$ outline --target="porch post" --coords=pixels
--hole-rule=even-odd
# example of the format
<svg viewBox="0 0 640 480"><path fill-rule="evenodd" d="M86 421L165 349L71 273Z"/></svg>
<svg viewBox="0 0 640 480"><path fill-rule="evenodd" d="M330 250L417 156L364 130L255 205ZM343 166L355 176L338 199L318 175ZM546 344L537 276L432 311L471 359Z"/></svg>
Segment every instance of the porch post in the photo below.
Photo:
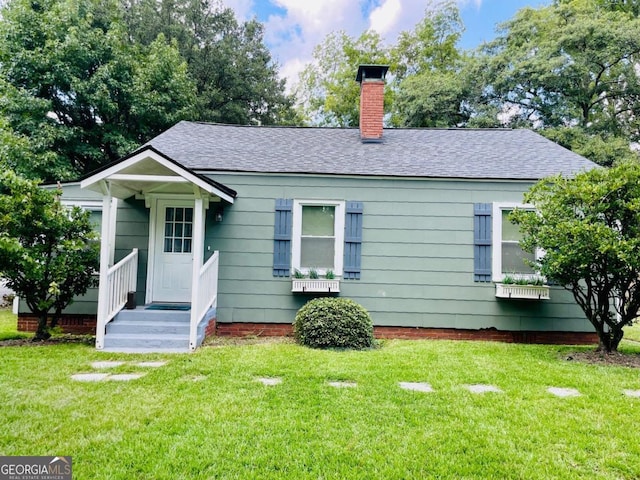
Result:
<svg viewBox="0 0 640 480"><path fill-rule="evenodd" d="M109 288L108 281L108 273L112 248L112 237L111 233L112 225L112 216L116 216L113 207L113 199L109 182L105 182L103 189L103 198L101 228L100 257L100 267L96 335L96 349L104 349L104 342L106 318L108 311Z"/></svg>
<svg viewBox="0 0 640 480"><path fill-rule="evenodd" d="M205 214L204 201L201 195L197 194L195 200L193 222L193 234L192 253L193 257L192 266L192 283L191 306L191 315L189 345L190 350L195 351L197 344L197 327L200 320L198 311L199 309L198 298L199 294L200 272L203 264L204 252L204 224Z"/></svg>

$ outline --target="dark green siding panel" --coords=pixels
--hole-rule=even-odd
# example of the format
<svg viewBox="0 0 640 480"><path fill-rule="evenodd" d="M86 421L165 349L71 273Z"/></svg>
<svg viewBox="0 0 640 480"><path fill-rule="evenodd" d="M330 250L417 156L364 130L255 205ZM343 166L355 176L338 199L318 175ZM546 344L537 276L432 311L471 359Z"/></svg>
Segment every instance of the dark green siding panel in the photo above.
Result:
<svg viewBox="0 0 640 480"><path fill-rule="evenodd" d="M139 252L138 263L137 288L136 295L138 304L144 303L146 292L146 283L148 256L149 232L149 209L146 208L143 200L138 200L131 198L119 201L116 222L115 262L119 261L131 252L133 248L138 248Z"/></svg>
<svg viewBox="0 0 640 480"><path fill-rule="evenodd" d="M421 231L428 228L430 231L455 232L468 232L468 219L465 217L437 217L437 218L420 215L413 216L383 215L377 213L372 217L366 218L363 228L370 230L382 229L383 230L390 230ZM366 208L369 210L369 203Z"/></svg>
<svg viewBox="0 0 640 480"><path fill-rule="evenodd" d="M74 183L66 183L62 184L62 201L102 201L102 194L92 191L80 189L80 183L72 182ZM56 189L57 185L46 185L42 188L49 189Z"/></svg>
<svg viewBox="0 0 640 480"><path fill-rule="evenodd" d="M407 272L414 271L426 271L436 275L445 272L456 272L468 274L473 265L472 261L468 259L451 258L441 261L426 257L395 256L402 252L393 252L395 255L381 256L377 256L369 255L365 252L363 256L363 265L366 265L365 271L376 272L371 278L380 281L384 281L391 273L402 276Z"/></svg>
<svg viewBox="0 0 640 480"><path fill-rule="evenodd" d="M363 255L383 256L387 254L391 251L399 256L411 257L413 258L417 256L421 257L446 259L447 258L466 258L473 259L473 250L471 246L465 245L446 245L433 243L431 244L409 241L397 243L395 242L387 242L385 238L381 241L375 243L371 241L371 237L364 236L363 241Z"/></svg>
<svg viewBox="0 0 640 480"><path fill-rule="evenodd" d="M278 198L357 200L363 203L361 279L341 281L341 296L352 298L368 308L376 325L471 329L494 328L505 330L539 330L592 331L570 294L559 288L553 288L550 301L516 301L496 299L494 283L474 283L474 226L473 211L475 203L520 202L530 183L524 182L386 179L287 175L253 175L217 173L210 177L236 190L239 195L233 205L225 205L222 222L215 222L214 214L220 205L212 203L207 214L205 237L206 258L215 250L220 251L218 322L292 322L296 312L312 296L291 294L291 279L272 277L275 203ZM138 289L139 301L144 298L147 266L149 214L142 201L130 199L120 202L117 227L116 259L122 258L134 247L140 250ZM69 197L83 198L82 193L70 188ZM79 302L75 308L91 306L93 302Z"/></svg>
<svg viewBox="0 0 640 480"><path fill-rule="evenodd" d="M591 331L572 299L559 289L552 289L552 300L544 302L518 302L495 299L495 285L473 283L473 247L474 243L473 204L480 202L520 202L529 184L522 182L489 182L305 177L299 176L218 174L211 177L238 191L236 204L226 207L223 223L208 223L206 243L211 249L220 251L219 301L218 318L220 322L243 321L292 322L298 308L311 297L292 294L290 280L270 277L273 255L274 204L277 198L360 200L364 206L361 280L342 280L340 295L354 299L369 309L376 324L455 328L496 328L514 330L541 330L547 328L564 330Z"/></svg>

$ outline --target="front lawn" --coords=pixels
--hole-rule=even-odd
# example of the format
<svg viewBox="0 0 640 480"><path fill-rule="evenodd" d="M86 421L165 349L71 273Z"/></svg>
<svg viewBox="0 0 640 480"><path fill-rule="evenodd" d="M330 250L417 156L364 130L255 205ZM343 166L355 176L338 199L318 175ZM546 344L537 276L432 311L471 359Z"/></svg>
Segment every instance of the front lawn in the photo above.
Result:
<svg viewBox="0 0 640 480"><path fill-rule="evenodd" d="M0 341L5 340L19 339L23 338L27 338L34 335L32 333L18 332L17 329L17 317L12 313L10 309L4 309L0 308Z"/></svg>
<svg viewBox="0 0 640 480"><path fill-rule="evenodd" d="M547 479L640 478L640 434L638 430L640 399L623 396L623 389L640 390L640 371L630 368L586 364L565 360L569 353L581 348L450 341L389 341L379 350L360 352L316 351L281 342L240 346L206 347L191 355L130 355L101 353L84 344L0 348L0 455L72 455L75 479L216 479L365 479L480 478ZM128 362L109 373L147 372L144 377L129 382L103 381L91 384L70 379L71 374L97 372L90 362L119 359ZM429 382L436 391L429 393L401 390L398 382ZM553 386L579 389L583 396L559 399L546 391ZM503 389L503 393L470 394L465 385L490 384ZM134 362L164 358L169 364L159 368L139 367ZM259 377L283 379L280 385L266 386L255 380ZM357 387L335 388L326 384L330 381L356 382ZM625 343L625 350L640 352L640 348Z"/></svg>
<svg viewBox="0 0 640 480"><path fill-rule="evenodd" d="M632 326L624 328L624 339L631 340L636 342L640 342L640 323L637 319Z"/></svg>

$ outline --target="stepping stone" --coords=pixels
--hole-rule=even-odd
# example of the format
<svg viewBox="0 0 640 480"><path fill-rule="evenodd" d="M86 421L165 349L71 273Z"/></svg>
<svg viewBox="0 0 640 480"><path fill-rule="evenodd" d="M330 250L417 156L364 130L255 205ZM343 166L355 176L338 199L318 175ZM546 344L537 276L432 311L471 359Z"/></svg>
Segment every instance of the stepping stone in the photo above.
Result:
<svg viewBox="0 0 640 480"><path fill-rule="evenodd" d="M328 382L328 385L337 388L353 388L357 386L357 383L353 382L339 381L331 381L333 382Z"/></svg>
<svg viewBox="0 0 640 480"><path fill-rule="evenodd" d="M154 368L158 368L163 366L167 364L167 361L150 361L146 362L141 362L134 364L139 367Z"/></svg>
<svg viewBox="0 0 640 480"><path fill-rule="evenodd" d="M273 386L278 385L282 383L282 379L280 378L256 378L256 380L264 385L269 386Z"/></svg>
<svg viewBox="0 0 640 480"><path fill-rule="evenodd" d="M623 390L624 395L631 397L640 398L640 390Z"/></svg>
<svg viewBox="0 0 640 480"><path fill-rule="evenodd" d="M476 384L474 385L467 385L466 387L471 393L480 394L488 392L503 393L501 389L495 386L491 385Z"/></svg>
<svg viewBox="0 0 640 480"><path fill-rule="evenodd" d="M195 382L200 381L206 380L207 376L201 375L197 376L194 376L190 378L190 380Z"/></svg>
<svg viewBox="0 0 640 480"><path fill-rule="evenodd" d="M102 369L113 368L118 367L125 364L125 362L121 361L98 361L91 363L91 367L97 369Z"/></svg>
<svg viewBox="0 0 640 480"><path fill-rule="evenodd" d="M123 374L113 375L109 376L108 380L117 381L128 381L138 379L145 375L144 373L139 373L141 374L135 373L137 374Z"/></svg>
<svg viewBox="0 0 640 480"><path fill-rule="evenodd" d="M409 382L399 382L399 385L402 389L428 393L434 392L434 390L429 383Z"/></svg>
<svg viewBox="0 0 640 480"><path fill-rule="evenodd" d="M551 387L546 390L550 393L558 397L576 397L581 396L580 392L576 389L570 388Z"/></svg>
<svg viewBox="0 0 640 480"><path fill-rule="evenodd" d="M96 382L101 381L108 377L110 374L102 373L87 373L83 374L77 374L70 376L73 380L85 382Z"/></svg>

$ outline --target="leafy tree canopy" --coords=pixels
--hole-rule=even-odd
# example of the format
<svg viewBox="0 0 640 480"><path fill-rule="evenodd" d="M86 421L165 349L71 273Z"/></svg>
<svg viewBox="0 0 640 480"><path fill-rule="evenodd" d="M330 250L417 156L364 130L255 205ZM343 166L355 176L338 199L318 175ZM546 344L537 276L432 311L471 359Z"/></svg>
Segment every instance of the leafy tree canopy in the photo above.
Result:
<svg viewBox="0 0 640 480"><path fill-rule="evenodd" d="M481 104L491 104L502 112L501 119L507 126L538 128L579 128L581 138L592 144L611 141L618 146L621 138L628 143L640 140L640 79L637 63L640 50L640 20L634 14L630 2L578 0L563 0L539 9L524 8L501 27L499 37L483 47L475 68L474 78L482 79L483 88ZM604 164L611 163L611 159L596 152L591 158ZM578 150L580 143L569 143L570 148Z"/></svg>
<svg viewBox="0 0 640 480"><path fill-rule="evenodd" d="M448 124L451 118L456 116L459 105L454 104L465 94L456 74L464 56L455 47L463 28L455 3L447 2L432 10L427 10L424 19L411 31L401 33L395 45L387 45L375 31L366 31L357 38L353 38L342 32L330 34L314 51L314 61L304 69L299 78L297 94L305 120L310 124L334 126L357 126L359 121L359 86L354 80L359 64L386 64L390 66L385 93L385 108L392 114L388 122L394 125Z"/></svg>
<svg viewBox="0 0 640 480"><path fill-rule="evenodd" d="M197 94L196 110L192 118L196 120L240 124L271 124L296 122L292 111L292 100L285 92L285 80L278 78L278 70L263 40L264 30L263 25L254 19L239 24L232 10L222 6L219 0L122 0L125 11L126 26L131 39L135 44L149 45L161 34L175 42L183 59L187 62L189 75L195 82Z"/></svg>
<svg viewBox="0 0 640 480"><path fill-rule="evenodd" d="M359 122L359 85L354 81L359 64L391 64L391 55L389 49L383 45L382 39L376 32L370 31L365 32L355 39L342 32L328 34L323 43L314 48L314 62L308 64L300 74L296 94L302 110L301 114L307 123L314 125L346 127L357 126ZM391 89L385 89L385 106L391 102Z"/></svg>
<svg viewBox="0 0 640 480"><path fill-rule="evenodd" d="M470 60L465 54L457 49L457 43L464 30L457 6L452 2L441 4L439 9L426 11L425 17L418 23L413 31L401 33L397 44L393 49L397 88L393 110L393 124L399 126L422 127L446 127L464 125L472 115L467 99L472 96L473 84L468 77L465 66Z"/></svg>
<svg viewBox="0 0 640 480"><path fill-rule="evenodd" d="M74 296L84 294L90 287L95 285L96 277L92 274L99 268L99 246L89 220L89 212L84 212L80 208L66 209L59 201L60 191L51 191L40 188L35 181L24 180L9 169L0 172L0 276L8 280L7 285L23 299L39 320L35 339L47 339L50 335L50 330L55 327L64 308L72 302ZM50 312L54 315L49 320Z"/></svg>
<svg viewBox="0 0 640 480"><path fill-rule="evenodd" d="M20 164L20 169L31 177L64 178L90 171L107 162L118 158L178 120L188 116L193 107L195 90L176 48L160 37L147 47L133 45L127 41L118 4L111 0L10 0L2 11L0 30L0 112L5 117L6 125L17 138L29 138L29 144L24 156L37 159L31 168Z"/></svg>
<svg viewBox="0 0 640 480"><path fill-rule="evenodd" d="M598 334L600 340L599 349L608 352L616 350L623 336L623 327L629 325L638 317L640 309L640 182L640 169L636 161L622 163L610 169L599 168L568 178L559 176L543 180L534 186L525 196L525 201L534 205L537 211L516 210L511 217L519 225L524 235L521 246L531 252L540 247L546 253L535 262L535 267L542 275L555 281L571 292Z"/></svg>
<svg viewBox="0 0 640 480"><path fill-rule="evenodd" d="M0 152L0 162L29 177L48 180L69 179L89 172L128 153L181 119L217 121L231 123L258 123L295 122L290 100L284 93L284 81L277 78L277 70L263 42L263 26L254 20L238 25L232 11L207 1L185 0L136 0L124 5L120 0L9 0L1 11L0 30L0 133L11 145Z"/></svg>

